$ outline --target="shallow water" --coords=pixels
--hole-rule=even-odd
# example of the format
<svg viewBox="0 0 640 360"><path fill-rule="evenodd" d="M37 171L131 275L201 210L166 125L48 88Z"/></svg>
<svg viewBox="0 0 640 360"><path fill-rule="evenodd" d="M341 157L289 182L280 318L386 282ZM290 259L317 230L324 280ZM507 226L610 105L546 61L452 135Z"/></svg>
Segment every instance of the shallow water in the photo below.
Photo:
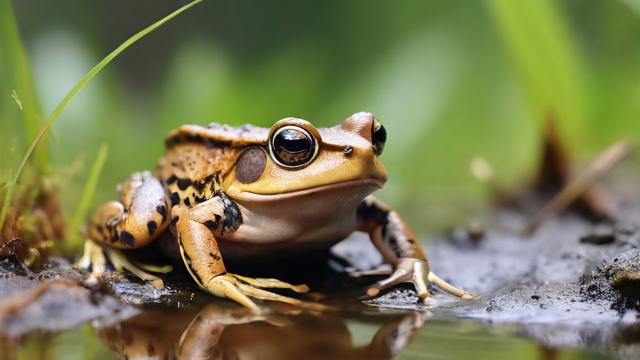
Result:
<svg viewBox="0 0 640 360"><path fill-rule="evenodd" d="M210 296L199 290L179 268L169 277L163 290L131 278L113 277L102 288L90 289L81 285L83 277L64 259L55 259L40 273L28 273L5 260L0 263L0 327L13 338L0 338L0 358L40 359L177 358L304 359L386 359L391 357L441 359L583 359L617 358L637 359L640 353L640 322L635 308L621 309L615 305L619 295L597 269L603 260L615 258L621 263L635 264L640 246L640 227L633 225L612 229L614 242L604 245L583 244L579 239L592 231L590 225L572 217L550 222L533 238L523 239L504 232L490 232L479 244L457 237L427 245L432 270L449 281L478 295L474 301L463 301L433 289L433 296L426 306L419 303L412 287L402 285L372 300L357 301L374 279L354 278L333 269L332 260L323 257L282 264L281 269L274 265L258 267L265 272L254 276L274 276L295 283L307 282L313 290L328 296L320 301L338 310L320 314L281 304L263 304L268 315L255 315L237 304ZM381 260L367 239L355 238L335 246L334 251L356 269L369 269ZM600 294L585 293L584 275L593 274L594 283L606 291Z"/></svg>
<svg viewBox="0 0 640 360"><path fill-rule="evenodd" d="M179 310L151 309L124 321L111 324L95 321L70 331L53 334L31 334L21 338L17 343L6 341L3 352L5 358L35 359L52 359L171 358L178 356L193 358L203 355L222 358L255 359L385 359L396 355L401 359L470 359L596 359L613 358L613 354L567 348L555 349L542 346L518 336L518 327L511 325L491 325L468 320L458 321L429 320L425 313L408 312L393 314L377 314L313 315L308 313L266 316L254 316L231 304L217 302L201 309L183 309Z"/></svg>

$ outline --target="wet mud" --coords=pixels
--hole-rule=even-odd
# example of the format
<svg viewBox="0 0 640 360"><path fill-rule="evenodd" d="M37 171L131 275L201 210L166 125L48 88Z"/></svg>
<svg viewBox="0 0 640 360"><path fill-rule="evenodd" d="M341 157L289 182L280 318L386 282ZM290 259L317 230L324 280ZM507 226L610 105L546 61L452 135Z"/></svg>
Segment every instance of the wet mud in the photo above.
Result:
<svg viewBox="0 0 640 360"><path fill-rule="evenodd" d="M272 267L263 264L257 274L268 272L292 281L306 280L319 295L313 299L336 307L336 313L328 315L304 311L280 304L264 304L270 311L264 315L255 315L229 301L212 297L198 290L184 272L176 271L165 280L166 288L160 289L125 276L114 276L98 286L87 286L82 275L65 259L52 258L40 273L33 273L10 258L0 261L0 327L6 338L19 339L34 333L59 333L90 323L105 346L115 354L174 354L191 352L228 353L246 351L265 342L279 343L272 358L287 358L302 351L296 346L283 347L289 337L298 336L308 353L349 358L389 358L401 351L430 323L475 322L486 325L485 331L497 329L541 344L545 349L585 348L626 358L640 357L640 328L637 315L640 305L640 231L634 211L628 211L626 217L614 224L596 225L574 216L564 215L545 223L534 236L521 236L517 231L527 222L527 216L510 211L503 211L492 215L481 235L464 229L455 229L436 241L429 241L426 246L432 270L449 282L477 295L473 301L459 300L433 288L433 295L426 304L421 304L411 286L400 286L373 299L362 298L366 285L376 281L377 277L350 278L344 271L372 269L382 260L367 238L356 236L336 246L331 255ZM368 342L353 347L346 327L348 317L379 324ZM172 324L163 328L161 336L153 336L164 324ZM192 333L199 341L188 342Z"/></svg>

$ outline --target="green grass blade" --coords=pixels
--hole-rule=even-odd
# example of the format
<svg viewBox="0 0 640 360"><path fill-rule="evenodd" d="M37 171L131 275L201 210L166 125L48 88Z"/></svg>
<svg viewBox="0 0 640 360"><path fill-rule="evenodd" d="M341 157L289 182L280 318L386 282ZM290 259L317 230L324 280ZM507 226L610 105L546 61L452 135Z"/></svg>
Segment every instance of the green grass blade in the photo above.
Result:
<svg viewBox="0 0 640 360"><path fill-rule="evenodd" d="M5 185L5 189L4 197L2 202L2 206L0 209L0 231L3 229L4 221L6 217L13 195L15 188L15 183L10 181ZM11 169L9 169L9 177L11 177Z"/></svg>
<svg viewBox="0 0 640 360"><path fill-rule="evenodd" d="M21 174L38 145L46 134L52 124L59 116L76 94L107 65L121 53L130 46L159 27L193 6L204 0L195 0L190 3L180 8L146 28L135 34L124 42L109 54L81 78L79 82L71 89L54 110L40 129L24 155L14 177L7 190L7 195L12 194ZM9 205L4 205L0 214L0 229L2 228L6 214L6 209ZM10 197L6 196L4 203L8 204L10 201Z"/></svg>
<svg viewBox="0 0 640 360"><path fill-rule="evenodd" d="M568 130L567 127L575 127L585 120L586 112L586 103L583 84L585 76L581 61L567 21L563 15L560 3L549 0L523 0L519 1L503 0L489 0L488 4L495 23L513 63L515 72L532 107L534 116L542 122L551 115L560 120L560 126Z"/></svg>
<svg viewBox="0 0 640 360"><path fill-rule="evenodd" d="M13 91L11 95L19 105L20 109L19 115L23 124L27 139L32 139L36 136L41 125L42 118L40 104L27 55L23 45L12 5L10 0L0 0L0 53L6 62L6 67L0 69L0 80L13 87ZM49 164L46 149L40 149L35 155L35 163L38 173L45 173ZM0 86L3 91L8 89ZM18 103L18 94L21 98Z"/></svg>
<svg viewBox="0 0 640 360"><path fill-rule="evenodd" d="M108 155L108 146L105 142L100 148L95 161L91 169L81 197L73 214L69 221L68 226L69 233L68 236L67 249L75 249L81 239L78 235L77 231L86 218L86 214L92 199L104 165Z"/></svg>

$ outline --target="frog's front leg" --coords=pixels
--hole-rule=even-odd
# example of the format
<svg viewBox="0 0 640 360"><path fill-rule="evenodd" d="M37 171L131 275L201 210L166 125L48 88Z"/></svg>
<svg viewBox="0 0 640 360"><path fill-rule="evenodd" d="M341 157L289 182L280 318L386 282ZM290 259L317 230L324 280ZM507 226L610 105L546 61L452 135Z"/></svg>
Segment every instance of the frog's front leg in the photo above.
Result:
<svg viewBox="0 0 640 360"><path fill-rule="evenodd" d="M191 208L180 205L173 208L172 213L172 218L177 221L176 227L180 251L184 262L190 274L200 287L217 296L229 298L245 306L255 313L260 313L259 309L250 298L283 302L314 309L323 309L317 304L313 304L267 291L261 288L287 288L299 293L307 292L309 288L305 285L293 285L274 279L250 278L233 274L227 272L215 237L231 231L235 231L242 223L242 216L236 204L223 193L216 196Z"/></svg>
<svg viewBox="0 0 640 360"><path fill-rule="evenodd" d="M366 198L358 208L358 230L368 232L373 243L381 253L385 261L393 266L394 270L388 278L380 281L369 288L367 292L368 296L376 296L381 290L406 282L413 283L419 296L423 301L428 298L429 294L427 286L431 282L450 294L466 299L473 299L472 295L451 285L430 271L427 259L418 241L408 226L396 212L374 197L370 196Z"/></svg>
<svg viewBox="0 0 640 360"><path fill-rule="evenodd" d="M142 279L150 282L157 287L162 287L162 281L157 277L146 272L145 266L131 262L119 249L130 249L139 248L147 245L166 229L170 220L167 214L167 201L164 189L159 181L150 172L146 171L141 173L135 173L120 187L121 201L110 201L99 208L92 217L88 226L84 254L77 264L82 270L92 268L89 281L95 281L105 273L106 258L109 258L117 270L127 269L135 275ZM162 272L167 269L153 269L153 271Z"/></svg>

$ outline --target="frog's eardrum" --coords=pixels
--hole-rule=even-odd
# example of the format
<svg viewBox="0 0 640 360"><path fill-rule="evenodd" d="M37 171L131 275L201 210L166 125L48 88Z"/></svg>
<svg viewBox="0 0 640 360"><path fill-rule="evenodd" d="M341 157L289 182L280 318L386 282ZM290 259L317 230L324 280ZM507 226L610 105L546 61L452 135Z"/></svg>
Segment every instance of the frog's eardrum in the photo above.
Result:
<svg viewBox="0 0 640 360"><path fill-rule="evenodd" d="M263 150L257 147L251 147L243 152L239 157L236 164L236 176L239 181L244 184L251 183L259 179L265 169L266 163L266 155Z"/></svg>

